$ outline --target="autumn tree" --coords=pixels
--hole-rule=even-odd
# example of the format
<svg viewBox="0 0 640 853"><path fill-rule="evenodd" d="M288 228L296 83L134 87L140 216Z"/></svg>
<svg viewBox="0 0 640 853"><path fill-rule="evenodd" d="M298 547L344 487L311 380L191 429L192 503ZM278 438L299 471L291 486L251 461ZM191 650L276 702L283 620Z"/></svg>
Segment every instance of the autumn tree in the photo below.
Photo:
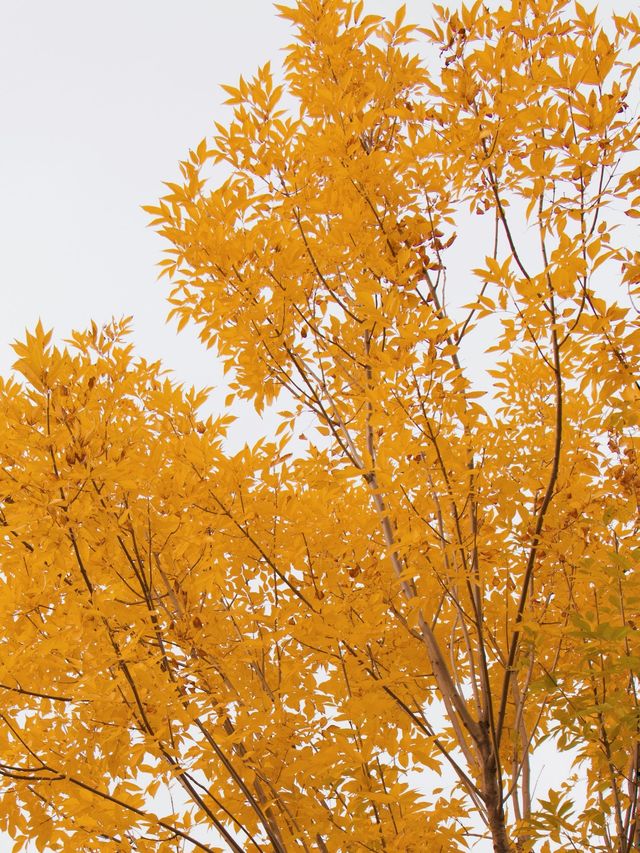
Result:
<svg viewBox="0 0 640 853"><path fill-rule="evenodd" d="M300 0L277 8L294 29L280 80L267 67L227 91L234 115L181 163L182 181L148 211L171 247L162 263L177 324L194 323L230 372L229 397L280 411L276 434L231 453L224 444L233 419L198 414L207 394L176 387L156 365L134 357L123 323L79 333L60 351L40 325L16 350L24 382L5 381L0 393L2 658L0 681L1 824L21 845L33 838L40 850L202 850L457 851L484 837L496 852L568 849L628 852L640 842L638 662L638 386L640 257L629 235L640 195L634 86L640 25L634 14L597 23L596 13L564 0L514 0L503 7L434 8L433 20L409 26L402 10L387 21L349 0ZM575 765L536 800L533 787L538 754L569 751Z"/></svg>

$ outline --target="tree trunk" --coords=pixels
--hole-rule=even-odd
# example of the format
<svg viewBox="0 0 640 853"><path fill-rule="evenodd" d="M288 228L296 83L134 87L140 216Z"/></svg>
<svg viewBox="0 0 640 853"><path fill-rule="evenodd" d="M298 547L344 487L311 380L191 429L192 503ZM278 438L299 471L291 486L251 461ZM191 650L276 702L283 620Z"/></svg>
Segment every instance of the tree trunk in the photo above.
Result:
<svg viewBox="0 0 640 853"><path fill-rule="evenodd" d="M499 801L495 802L489 802L485 797L494 853L512 853L512 848L509 841L506 829L504 815L504 811Z"/></svg>
<svg viewBox="0 0 640 853"><path fill-rule="evenodd" d="M512 853L513 849L509 840L505 820L505 816L500 788L498 784L497 762L489 736L486 724L480 723L484 735L482 742L478 744L482 760L482 796L486 807L488 821L492 839L494 853Z"/></svg>

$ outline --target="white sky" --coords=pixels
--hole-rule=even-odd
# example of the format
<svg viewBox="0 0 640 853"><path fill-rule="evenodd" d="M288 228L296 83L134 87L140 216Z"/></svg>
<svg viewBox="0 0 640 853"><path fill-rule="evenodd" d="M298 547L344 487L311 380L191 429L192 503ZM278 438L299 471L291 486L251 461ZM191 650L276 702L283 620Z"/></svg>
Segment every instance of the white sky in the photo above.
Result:
<svg viewBox="0 0 640 853"><path fill-rule="evenodd" d="M164 325L166 288L155 283L163 243L146 225L148 218L139 205L153 202L163 193L162 180L177 180L177 163L225 115L219 83L231 82L272 56L288 38L287 27L273 13L269 2L201 0L55 0L0 0L0 103L2 127L0 142L0 285L3 297L0 312L0 371L5 374L13 359L9 343L40 318L61 337L95 319L98 323L133 313L138 349L150 357L161 357L185 380L202 386L218 380L213 356L198 347L194 334L175 335L175 329Z"/></svg>
<svg viewBox="0 0 640 853"><path fill-rule="evenodd" d="M154 202L163 192L162 181L178 178L177 162L211 130L214 121L224 121L228 115L219 83L235 83L241 73L248 75L267 59L277 59L278 49L291 39L287 25L276 17L268 0L0 0L0 373L6 374L14 358L9 343L41 319L46 327L54 327L58 341L94 319L99 323L133 313L137 351L150 358L161 358L180 380L200 386L223 382L213 354L202 349L189 329L176 336L174 326L166 326L166 286L156 283L157 262L165 245L146 225L148 218L139 205ZM430 0L408 2L408 19L423 23L429 19ZM623 14L636 6L632 0L609 0L600 3L601 12ZM369 0L370 11L393 13L398 3L393 0Z"/></svg>

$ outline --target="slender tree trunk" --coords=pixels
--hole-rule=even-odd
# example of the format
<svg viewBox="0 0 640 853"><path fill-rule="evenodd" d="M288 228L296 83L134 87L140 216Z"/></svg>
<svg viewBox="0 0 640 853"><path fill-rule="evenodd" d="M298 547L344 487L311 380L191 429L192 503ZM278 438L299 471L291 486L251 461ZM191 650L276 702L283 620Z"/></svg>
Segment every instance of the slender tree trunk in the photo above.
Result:
<svg viewBox="0 0 640 853"><path fill-rule="evenodd" d="M509 842L505 824L504 811L500 803L499 799L496 801L485 798L486 803L494 853L512 853L513 848ZM497 786L494 786L497 790Z"/></svg>
<svg viewBox="0 0 640 853"><path fill-rule="evenodd" d="M493 844L493 853L513 853L513 849L508 836L502 799L502 794L498 781L498 769L495 755L486 724L480 723L484 735L478 745L482 761L482 795L487 811L487 816Z"/></svg>

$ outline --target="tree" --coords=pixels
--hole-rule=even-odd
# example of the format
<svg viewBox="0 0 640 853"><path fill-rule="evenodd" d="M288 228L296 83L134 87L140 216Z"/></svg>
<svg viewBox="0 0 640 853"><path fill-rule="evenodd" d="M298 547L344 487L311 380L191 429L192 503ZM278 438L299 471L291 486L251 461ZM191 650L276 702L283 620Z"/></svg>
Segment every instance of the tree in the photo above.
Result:
<svg viewBox="0 0 640 853"><path fill-rule="evenodd" d="M180 165L184 180L148 211L171 247L162 269L172 280L171 309L180 326L192 322L231 371L230 397L281 408L276 435L230 455L223 443L232 419L199 416L206 394L174 386L157 365L134 358L125 323L80 333L60 352L40 326L16 349L26 385L8 381L1 388L2 608L4 651L0 683L2 820L19 847L32 837L39 849L123 850L252 850L463 850L483 831L496 852L567 849L629 852L638 842L639 717L638 698L638 386L640 253L629 247L625 217L639 217L638 118L630 112L640 25L634 14L597 25L595 13L561 0L515 0L505 7L435 8L435 20L422 28L368 14L351 0L302 0L279 9L296 31L277 85L268 65L227 91L234 115ZM544 741L574 755L576 770L535 801L531 766ZM229 176L211 190L208 165L223 163ZM182 789L170 811L158 791Z"/></svg>

